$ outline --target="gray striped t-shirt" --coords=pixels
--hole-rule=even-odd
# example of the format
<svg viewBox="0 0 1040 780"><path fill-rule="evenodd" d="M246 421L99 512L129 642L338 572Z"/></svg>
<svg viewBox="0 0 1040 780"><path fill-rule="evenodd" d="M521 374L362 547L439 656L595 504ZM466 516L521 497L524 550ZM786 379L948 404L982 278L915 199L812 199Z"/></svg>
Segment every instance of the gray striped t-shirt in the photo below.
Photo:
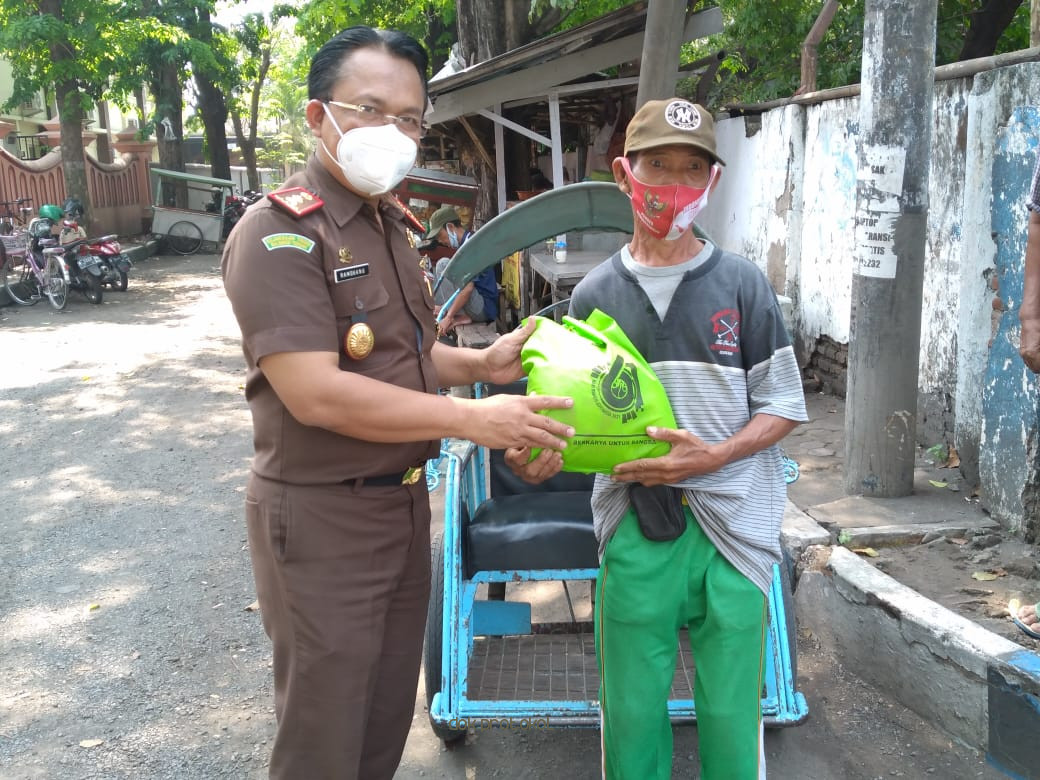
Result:
<svg viewBox="0 0 1040 780"><path fill-rule="evenodd" d="M677 269L682 276L662 319L635 276L626 268L620 252L591 271L575 288L570 305L570 315L584 320L596 307L612 316L651 365L666 388L678 426L711 443L721 442L743 428L755 414L763 413L798 421L807 420L799 370L774 292L762 272L748 260L715 248L707 260ZM770 587L773 563L780 561L779 532L787 496L779 447L774 445L708 474L691 477L673 486L683 488L692 512L719 552L764 592ZM597 475L591 505L601 555L629 506L627 484L611 482L606 475Z"/></svg>

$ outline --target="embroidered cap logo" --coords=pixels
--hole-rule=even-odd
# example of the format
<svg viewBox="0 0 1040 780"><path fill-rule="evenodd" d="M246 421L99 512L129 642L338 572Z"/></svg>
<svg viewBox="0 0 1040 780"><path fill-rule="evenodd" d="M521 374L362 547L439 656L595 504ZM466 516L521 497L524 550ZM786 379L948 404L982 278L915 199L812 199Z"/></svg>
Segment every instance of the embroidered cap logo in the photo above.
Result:
<svg viewBox="0 0 1040 780"><path fill-rule="evenodd" d="M701 125L701 118L699 113L690 102L677 100L672 102L666 107L665 116L666 121L671 125L681 130L690 131L696 130Z"/></svg>

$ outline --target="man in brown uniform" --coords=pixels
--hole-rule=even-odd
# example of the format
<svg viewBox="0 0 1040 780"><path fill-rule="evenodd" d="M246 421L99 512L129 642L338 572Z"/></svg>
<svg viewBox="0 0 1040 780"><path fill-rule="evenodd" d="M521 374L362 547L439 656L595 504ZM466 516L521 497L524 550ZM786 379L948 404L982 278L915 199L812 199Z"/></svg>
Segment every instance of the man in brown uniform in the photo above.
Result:
<svg viewBox="0 0 1040 780"><path fill-rule="evenodd" d="M504 396L473 400L437 395L437 388L484 379L501 383L520 377L519 349L531 330L513 331L485 351L455 349L436 342L432 298L416 253L407 240L401 210L385 195L413 165L426 102L426 55L414 40L403 34L356 26L331 39L311 61L307 119L318 146L305 171L246 213L229 238L223 258L224 285L241 328L248 369L246 396L253 414L255 457L246 499L248 535L263 623L273 643L277 730L269 776L295 780L392 778L402 753L414 705L430 579L429 502L422 467L444 436L467 438L490 447L524 446L560 448L572 431L536 412L569 405L569 399Z"/></svg>

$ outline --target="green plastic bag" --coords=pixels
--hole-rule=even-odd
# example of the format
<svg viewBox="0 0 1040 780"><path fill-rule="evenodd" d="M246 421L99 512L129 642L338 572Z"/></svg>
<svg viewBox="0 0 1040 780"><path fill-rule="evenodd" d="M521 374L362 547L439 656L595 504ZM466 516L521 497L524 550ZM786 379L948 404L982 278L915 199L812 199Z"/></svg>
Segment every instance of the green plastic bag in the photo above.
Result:
<svg viewBox="0 0 1040 780"><path fill-rule="evenodd" d="M672 445L650 438L646 433L646 426L676 428L676 422L664 387L646 361L611 317L597 309L593 311L585 322L564 316L562 325L543 317L536 317L538 324L534 333L525 343L521 352L522 365L528 377L527 394L566 396L574 399L573 408L563 410L547 410L543 413L574 428L576 433L562 453L564 471L587 473L610 473L615 465L640 458L657 457L667 454Z"/></svg>

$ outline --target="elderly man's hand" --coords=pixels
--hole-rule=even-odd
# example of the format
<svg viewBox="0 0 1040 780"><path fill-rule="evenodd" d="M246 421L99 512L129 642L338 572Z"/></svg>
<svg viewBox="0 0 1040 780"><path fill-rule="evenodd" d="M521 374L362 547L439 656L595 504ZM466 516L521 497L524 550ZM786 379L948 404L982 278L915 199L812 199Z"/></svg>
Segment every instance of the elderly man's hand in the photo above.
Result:
<svg viewBox="0 0 1040 780"><path fill-rule="evenodd" d="M631 461L617 465L611 475L612 480L620 482L637 482L649 486L661 484L675 484L691 476L715 472L725 464L725 459L718 447L709 444L686 430L650 427L646 432L654 439L671 442L672 447L668 454L655 458L647 458Z"/></svg>
<svg viewBox="0 0 1040 780"><path fill-rule="evenodd" d="M1021 323L1020 345L1019 350L1021 356L1027 367L1035 373L1040 373L1040 320L1032 319L1023 319Z"/></svg>
<svg viewBox="0 0 1040 780"><path fill-rule="evenodd" d="M531 447L508 448L504 454L504 460L513 472L526 482L533 484L539 484L554 476L562 470L563 462L562 454L556 451L548 449L542 449L534 459L530 459Z"/></svg>

